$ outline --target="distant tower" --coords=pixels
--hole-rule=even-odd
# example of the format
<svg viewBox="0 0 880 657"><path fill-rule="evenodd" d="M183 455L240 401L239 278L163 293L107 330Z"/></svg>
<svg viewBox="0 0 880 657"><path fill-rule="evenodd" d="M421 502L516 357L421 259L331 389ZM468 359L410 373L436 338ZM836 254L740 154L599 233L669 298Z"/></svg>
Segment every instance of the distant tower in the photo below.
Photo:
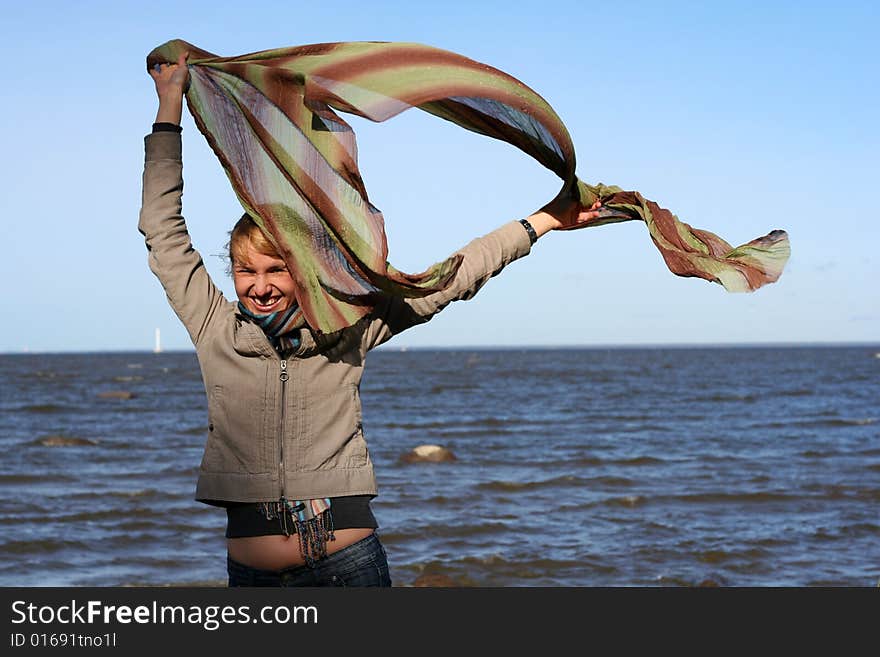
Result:
<svg viewBox="0 0 880 657"><path fill-rule="evenodd" d="M156 327L155 332L155 340L154 353L161 353L160 334L160 329Z"/></svg>

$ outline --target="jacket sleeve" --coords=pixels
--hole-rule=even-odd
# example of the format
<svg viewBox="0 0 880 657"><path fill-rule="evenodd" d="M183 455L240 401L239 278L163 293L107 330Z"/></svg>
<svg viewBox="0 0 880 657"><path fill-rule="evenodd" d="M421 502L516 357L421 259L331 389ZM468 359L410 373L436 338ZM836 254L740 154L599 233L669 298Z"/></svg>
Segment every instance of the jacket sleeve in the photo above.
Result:
<svg viewBox="0 0 880 657"><path fill-rule="evenodd" d="M528 234L520 222L512 221L484 236L474 240L458 252L463 255L463 260L450 285L445 289L421 298L410 298L386 297L377 306L365 335L366 349L371 349L385 342L395 335L415 325L426 322L452 302L472 298L486 282L513 261L529 253L531 245Z"/></svg>
<svg viewBox="0 0 880 657"><path fill-rule="evenodd" d="M183 189L181 136L174 132L155 132L145 137L145 164L143 178L143 195L138 227L145 240L150 268L160 281L167 295L170 305L187 330L194 344L198 345L213 315L225 301L221 292L210 279L200 255L193 247L182 214L182 193Z"/></svg>

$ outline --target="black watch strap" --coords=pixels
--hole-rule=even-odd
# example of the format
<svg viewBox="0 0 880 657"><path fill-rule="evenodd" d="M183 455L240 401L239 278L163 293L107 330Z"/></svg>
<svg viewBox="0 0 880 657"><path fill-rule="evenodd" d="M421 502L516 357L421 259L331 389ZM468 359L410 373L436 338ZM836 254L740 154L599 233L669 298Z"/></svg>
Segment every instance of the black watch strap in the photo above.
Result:
<svg viewBox="0 0 880 657"><path fill-rule="evenodd" d="M538 238L538 236L534 228L531 224L527 219L520 219L519 221L523 226L528 234L530 241L531 245L535 244Z"/></svg>

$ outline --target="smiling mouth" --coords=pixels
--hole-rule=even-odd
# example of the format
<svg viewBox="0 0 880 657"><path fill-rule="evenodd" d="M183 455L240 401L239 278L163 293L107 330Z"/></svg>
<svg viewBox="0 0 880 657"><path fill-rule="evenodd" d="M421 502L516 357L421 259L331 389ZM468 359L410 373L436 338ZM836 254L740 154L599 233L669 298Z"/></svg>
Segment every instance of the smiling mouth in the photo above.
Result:
<svg viewBox="0 0 880 657"><path fill-rule="evenodd" d="M267 300L263 302L251 297L251 301L257 309L263 312L267 312L275 309L280 302L283 297L275 297Z"/></svg>

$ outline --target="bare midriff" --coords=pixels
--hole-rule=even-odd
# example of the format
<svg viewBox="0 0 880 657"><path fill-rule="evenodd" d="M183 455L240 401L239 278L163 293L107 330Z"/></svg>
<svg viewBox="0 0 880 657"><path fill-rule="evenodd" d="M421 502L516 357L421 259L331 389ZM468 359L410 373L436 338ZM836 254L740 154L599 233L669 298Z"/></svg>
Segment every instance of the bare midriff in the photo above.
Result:
<svg viewBox="0 0 880 657"><path fill-rule="evenodd" d="M289 536L275 535L235 538L227 539L227 549L230 557L241 564L262 570L276 571L305 564L305 559L302 554L298 535L293 534ZM347 528L334 531L335 540L327 542L327 555L332 554L369 536L376 530L372 528Z"/></svg>

